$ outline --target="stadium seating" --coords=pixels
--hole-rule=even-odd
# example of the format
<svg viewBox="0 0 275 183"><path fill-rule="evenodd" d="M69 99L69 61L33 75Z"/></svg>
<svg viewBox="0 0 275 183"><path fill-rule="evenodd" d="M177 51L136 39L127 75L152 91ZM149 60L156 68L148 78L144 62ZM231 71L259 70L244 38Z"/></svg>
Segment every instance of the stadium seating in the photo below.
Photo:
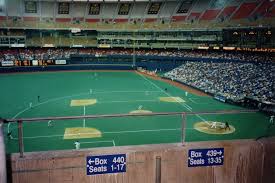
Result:
<svg viewBox="0 0 275 183"><path fill-rule="evenodd" d="M187 62L181 66L165 74L165 76L170 78L174 80L175 79L209 93L214 94L218 94L223 96L229 99L235 100L239 100L245 97L251 97L263 101L275 102L275 97L272 91L273 89L273 82L274 76L271 72L275 70L275 65L270 63L248 63L226 62L219 63L207 62Z"/></svg>
<svg viewBox="0 0 275 183"><path fill-rule="evenodd" d="M212 10L206 10L201 17L200 20L212 20L216 19L217 15L219 14L221 10L219 9L216 9Z"/></svg>
<svg viewBox="0 0 275 183"><path fill-rule="evenodd" d="M275 8L274 3L272 7L273 8L268 9L265 15L263 16L266 17L275 17ZM273 2L274 2L274 1L273 0ZM273 25L274 25L274 24L273 23Z"/></svg>
<svg viewBox="0 0 275 183"><path fill-rule="evenodd" d="M253 12L253 16L258 18L262 17L266 15L269 9L272 5L272 2L268 0L265 1L258 6L258 8Z"/></svg>
<svg viewBox="0 0 275 183"><path fill-rule="evenodd" d="M152 49L147 50L139 49L134 52L138 55L148 55L163 56L197 58L225 59L229 60L238 61L243 61L264 62L268 62L272 63L272 58L269 54L245 53L228 52L224 52L218 51L220 52L197 50L170 50L168 51ZM116 50L110 49L88 49L90 48L82 49L70 49L66 49L66 54L69 55L76 52L80 50L83 52L87 52L93 55L97 52L101 55L115 54L126 55L132 54L132 49L114 49ZM75 40L80 38L74 38L72 39L64 36L60 36L58 41L54 42L60 46L65 46L71 44L71 42L80 43ZM49 52L52 52L52 56L54 59L56 55L51 50L51 48L45 48L41 50L33 48L34 49L24 49L20 50L21 55L25 53L24 50L26 50L26 54L28 55L30 51L37 54L37 50L41 54ZM43 45L43 39L45 43L45 38L42 39L38 37L33 37L34 38L29 40L32 42L30 43L40 47ZM17 49L6 49L2 51L2 55L14 55L15 58L17 58ZM97 40L92 37L88 37L86 45L97 45ZM58 53L62 52L64 49L53 49ZM164 46L163 43L150 43L153 44ZM165 44L166 45L173 45L173 42ZM190 43L190 45L187 44L187 46L193 45L195 43ZM54 39L50 38L48 41L52 41ZM186 44L183 44L179 46L186 46ZM86 39L85 37L80 39ZM143 44L145 43L140 43Z"/></svg>
<svg viewBox="0 0 275 183"><path fill-rule="evenodd" d="M239 19L248 18L249 16L257 6L257 2L252 2L250 3L243 3L240 7L235 13L232 17L232 19Z"/></svg>
<svg viewBox="0 0 275 183"><path fill-rule="evenodd" d="M245 25L255 26L264 25L268 22L268 25L274 25L275 23L266 20L272 20L271 17L275 17L274 1L266 0L259 1L257 0L245 0L241 1L237 0L224 1L219 3L215 1L202 0L200 1L190 1L186 2L176 1L167 1L163 2L157 14L147 14L148 9L150 6L150 2L135 2L131 3L128 14L118 15L119 5L115 3L101 3L99 15L90 15L86 8L86 3L76 3L71 7L72 15L54 15L54 3L41 1L41 11L33 14L19 14L13 9L8 11L11 11L11 15L7 16L0 16L0 26L5 27L36 28L60 28L64 29L72 27L94 29L129 29L133 30L138 29L160 29L197 28L201 23L203 27L209 27L216 26L220 27L229 26L239 26L239 22L235 20L246 19ZM257 18L257 24L254 22Z"/></svg>

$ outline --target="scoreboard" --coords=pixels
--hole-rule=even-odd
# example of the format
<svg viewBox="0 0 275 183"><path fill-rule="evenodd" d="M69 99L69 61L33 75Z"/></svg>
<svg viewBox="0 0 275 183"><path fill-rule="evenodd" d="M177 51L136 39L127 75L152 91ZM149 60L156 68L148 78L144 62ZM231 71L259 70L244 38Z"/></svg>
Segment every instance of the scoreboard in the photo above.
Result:
<svg viewBox="0 0 275 183"><path fill-rule="evenodd" d="M41 66L54 65L54 61L52 60L33 60L29 61L31 60L27 60L19 61L21 60L16 60L14 65L17 66Z"/></svg>
<svg viewBox="0 0 275 183"><path fill-rule="evenodd" d="M48 59L50 60L20 60L8 61L4 61L0 62L0 66L3 67L22 66L41 66L58 65L64 65L66 64L66 60L54 60Z"/></svg>

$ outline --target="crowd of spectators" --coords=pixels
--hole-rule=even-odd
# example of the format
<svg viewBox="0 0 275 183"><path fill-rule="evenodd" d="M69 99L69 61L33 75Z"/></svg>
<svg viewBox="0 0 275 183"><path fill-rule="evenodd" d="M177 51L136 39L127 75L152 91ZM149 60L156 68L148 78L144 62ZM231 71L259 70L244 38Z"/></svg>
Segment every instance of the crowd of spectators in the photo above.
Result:
<svg viewBox="0 0 275 183"><path fill-rule="evenodd" d="M99 56L104 55L114 55L112 54L121 55L144 55L161 56L182 57L203 58L222 59L226 59L246 61L272 61L272 57L268 54L251 53L235 52L212 51L198 50L174 50L152 49L138 49L134 51L131 49L108 49L86 48L37 48L25 49L6 49L0 50L0 61L5 60L9 61L14 59L21 60L44 59L58 59L62 58L69 59L71 54L78 54L95 55Z"/></svg>
<svg viewBox="0 0 275 183"><path fill-rule="evenodd" d="M239 100L245 97L251 97L260 101L267 101L275 103L275 64L258 62L260 63L227 62L187 62L181 66L174 69L166 73L165 72L165 76L174 80L177 80L212 94L218 94L224 96L229 99L235 100Z"/></svg>
<svg viewBox="0 0 275 183"><path fill-rule="evenodd" d="M76 53L76 50L72 49L46 49L43 48L39 49L10 49L0 50L0 61L7 60L5 61L22 60L29 60L42 59L46 60L50 59L69 58L70 58L70 54Z"/></svg>
<svg viewBox="0 0 275 183"><path fill-rule="evenodd" d="M221 61L217 62L187 62L181 66L165 74L167 77L179 80L189 85L193 86L210 93L216 94L220 94L228 98L237 99L246 96L257 98L261 100L274 101L275 85L275 65L274 58L269 54L262 54L249 52L228 52L218 51L196 50L180 50L146 49L138 49L134 51L131 49L108 49L86 48L22 48L18 49L0 49L0 61L29 60L69 59L72 54L101 56L102 55L142 55L161 56L202 58L221 59ZM249 61L254 61L252 62L235 62L232 60ZM233 61L224 62L222 59L228 59Z"/></svg>

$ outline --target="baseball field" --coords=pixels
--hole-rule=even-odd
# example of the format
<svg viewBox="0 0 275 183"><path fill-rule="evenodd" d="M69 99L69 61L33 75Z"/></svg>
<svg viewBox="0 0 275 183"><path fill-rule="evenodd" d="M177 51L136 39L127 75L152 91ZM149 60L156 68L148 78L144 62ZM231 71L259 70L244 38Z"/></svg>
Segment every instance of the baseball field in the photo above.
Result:
<svg viewBox="0 0 275 183"><path fill-rule="evenodd" d="M147 113L164 112L189 112L235 110L244 110L244 108L220 102L209 96L205 96L183 89L176 84L153 78L134 71L83 71L81 72L52 72L5 74L0 75L0 82L2 86L0 92L0 117L9 119L45 117L76 116L107 114ZM24 150L28 152L53 150L74 149L76 140L80 142L82 148L150 144L182 142L182 115L171 115L169 116L155 116L108 118L67 120L52 120L23 123ZM274 127L270 127L269 117L259 112L232 114L192 115L186 116L186 142L197 141L227 140L238 139L254 139L267 135L275 135ZM6 149L7 153L18 152L18 128L17 123L9 123L4 126ZM224 128L225 123L229 124L229 128Z"/></svg>

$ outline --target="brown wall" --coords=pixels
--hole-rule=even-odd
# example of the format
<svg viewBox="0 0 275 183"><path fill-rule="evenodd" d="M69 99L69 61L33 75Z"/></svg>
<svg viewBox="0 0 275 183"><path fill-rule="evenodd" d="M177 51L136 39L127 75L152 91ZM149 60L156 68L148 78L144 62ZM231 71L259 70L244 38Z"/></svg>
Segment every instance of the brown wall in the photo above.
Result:
<svg viewBox="0 0 275 183"><path fill-rule="evenodd" d="M98 148L75 151L62 151L34 153L26 153L24 158L19 158L17 154L12 155L11 159L12 175L13 182L18 183L54 183L52 182L61 183L147 183L155 183L156 156L161 156L161 183L244 183L272 183L275 179L275 139L270 139L272 138L259 141L248 140L213 142L204 142L188 143L183 146L179 144L150 145L138 146L131 146L108 148ZM111 174L91 176L86 176L86 168L85 166L86 156L91 155L115 154L124 152L127 156L127 173ZM224 165L220 166L190 168L187 166L188 154L188 149L201 148L213 148L217 148L224 147Z"/></svg>

